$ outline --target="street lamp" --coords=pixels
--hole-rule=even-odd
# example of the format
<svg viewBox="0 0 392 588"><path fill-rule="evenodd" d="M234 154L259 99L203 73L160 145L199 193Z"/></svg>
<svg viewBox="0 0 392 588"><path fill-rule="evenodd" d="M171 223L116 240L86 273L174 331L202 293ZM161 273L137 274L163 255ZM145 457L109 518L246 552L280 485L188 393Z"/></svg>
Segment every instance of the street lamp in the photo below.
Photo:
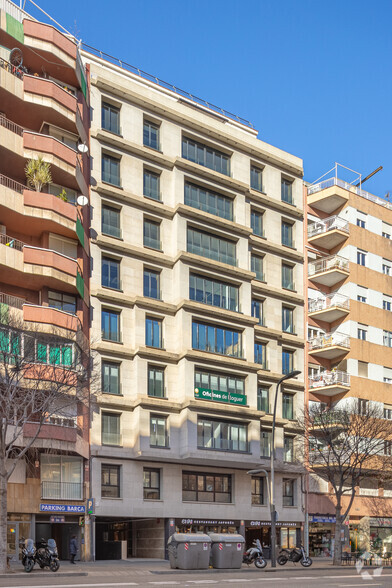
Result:
<svg viewBox="0 0 392 588"><path fill-rule="evenodd" d="M277 401L280 385L285 381L301 374L301 371L295 370L285 375L277 382L274 403L272 427L272 436L270 452L270 481L269 498L271 518L271 567L276 569L276 515L274 489L274 481L275 439L276 412L277 406ZM250 474L254 474L262 472L266 473L264 469L258 468L260 469L251 470L246 473ZM268 482L268 475L267 477L267 484Z"/></svg>

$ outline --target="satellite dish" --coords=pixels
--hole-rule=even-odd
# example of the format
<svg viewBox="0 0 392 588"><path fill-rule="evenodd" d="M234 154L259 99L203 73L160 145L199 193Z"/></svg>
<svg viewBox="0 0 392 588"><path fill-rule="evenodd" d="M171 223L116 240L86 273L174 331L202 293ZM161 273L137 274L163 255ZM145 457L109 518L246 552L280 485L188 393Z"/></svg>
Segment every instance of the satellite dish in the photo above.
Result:
<svg viewBox="0 0 392 588"><path fill-rule="evenodd" d="M10 53L9 59L11 64L15 66L15 67L19 67L22 65L23 61L23 54L20 48L13 48Z"/></svg>
<svg viewBox="0 0 392 588"><path fill-rule="evenodd" d="M78 151L81 153L87 153L88 151L88 146L84 143L80 142L78 145Z"/></svg>
<svg viewBox="0 0 392 588"><path fill-rule="evenodd" d="M88 198L86 196L82 195L81 195L77 197L77 204L81 206L88 204Z"/></svg>

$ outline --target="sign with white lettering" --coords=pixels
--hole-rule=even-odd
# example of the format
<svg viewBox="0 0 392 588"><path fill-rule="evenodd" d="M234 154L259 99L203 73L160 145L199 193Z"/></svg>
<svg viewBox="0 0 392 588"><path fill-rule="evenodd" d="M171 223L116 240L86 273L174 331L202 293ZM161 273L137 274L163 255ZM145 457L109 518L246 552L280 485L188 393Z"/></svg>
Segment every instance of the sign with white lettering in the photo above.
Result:
<svg viewBox="0 0 392 588"><path fill-rule="evenodd" d="M196 399L209 400L217 402L221 402L238 405L247 405L247 399L246 395L242 394L229 392L225 392L203 388L195 388L194 392L194 396Z"/></svg>
<svg viewBox="0 0 392 588"><path fill-rule="evenodd" d="M85 505L77 505L55 504L44 504L40 503L39 510L42 512L49 512L72 513L85 513Z"/></svg>

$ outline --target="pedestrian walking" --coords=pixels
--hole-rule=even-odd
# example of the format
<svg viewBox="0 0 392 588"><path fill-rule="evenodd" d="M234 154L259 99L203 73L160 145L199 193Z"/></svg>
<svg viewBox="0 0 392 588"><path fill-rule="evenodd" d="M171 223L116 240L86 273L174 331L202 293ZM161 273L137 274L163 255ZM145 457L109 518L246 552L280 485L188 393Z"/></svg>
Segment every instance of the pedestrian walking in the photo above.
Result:
<svg viewBox="0 0 392 588"><path fill-rule="evenodd" d="M78 547L76 535L74 535L71 537L69 549L70 553L70 562L71 564L75 564L75 562L74 560L78 550Z"/></svg>

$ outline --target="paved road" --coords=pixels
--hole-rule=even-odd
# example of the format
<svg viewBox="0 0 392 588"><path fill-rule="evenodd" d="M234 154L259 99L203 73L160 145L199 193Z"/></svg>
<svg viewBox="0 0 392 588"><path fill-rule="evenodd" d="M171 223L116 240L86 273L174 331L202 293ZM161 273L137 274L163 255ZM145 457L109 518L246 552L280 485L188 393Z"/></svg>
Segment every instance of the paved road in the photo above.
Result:
<svg viewBox="0 0 392 588"><path fill-rule="evenodd" d="M0 578L0 588L28 588L32 587L49 588L125 588L129 587L152 588L166 587L181 588L185 587L194 588L205 586L243 588L247 586L257 588L287 588L288 584L293 588L313 588L317 587L334 588L375 587L392 588L392 569L382 570L379 576L374 575L375 569L364 570L362 575L357 573L354 567L328 570L315 568L310 570L296 569L272 572L249 569L244 569L240 571L189 572L139 568L122 569L120 575L116 574L115 567L111 566L111 571L102 567L91 572L89 567L88 575L68 575L59 576L48 571L46 575L36 571L28 575L9 576ZM74 573L87 573L82 571L83 566L78 566L79 570Z"/></svg>

